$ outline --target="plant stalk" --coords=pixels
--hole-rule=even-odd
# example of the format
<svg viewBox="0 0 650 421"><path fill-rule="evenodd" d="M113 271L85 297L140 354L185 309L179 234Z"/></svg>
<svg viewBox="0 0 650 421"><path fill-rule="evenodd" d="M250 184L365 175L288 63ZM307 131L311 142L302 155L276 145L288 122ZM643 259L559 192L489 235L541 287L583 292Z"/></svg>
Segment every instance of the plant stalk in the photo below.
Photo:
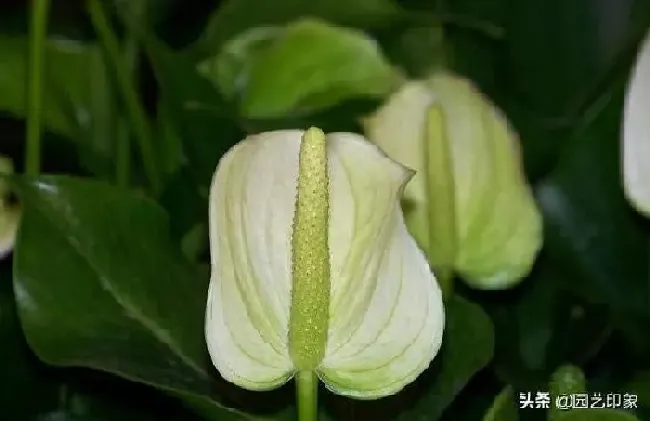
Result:
<svg viewBox="0 0 650 421"><path fill-rule="evenodd" d="M32 0L30 16L28 59L27 108L27 122L25 168L26 175L34 177L39 174L41 162L41 144L42 130L43 72L45 57L45 48L47 28L47 21L50 5L50 0Z"/></svg>
<svg viewBox="0 0 650 421"><path fill-rule="evenodd" d="M139 145L144 169L153 192L158 193L161 187L161 179L158 172L151 128L146 113L139 100L134 82L130 76L129 67L121 50L116 36L112 30L105 12L100 0L88 0L88 9L93 26L106 52L108 60L113 69L120 94L124 103L135 137Z"/></svg>
<svg viewBox="0 0 650 421"><path fill-rule="evenodd" d="M116 176L118 185L123 186L128 186L130 178L131 160L131 145L130 138L131 134L128 125L128 121L121 116L118 120L116 157L117 169ZM124 42L123 49L124 60L132 81L134 88L138 89L138 85L136 77L139 61L139 49L138 42L134 34L131 31L127 36ZM133 0L130 11L133 17L141 22L144 18L146 5L144 0Z"/></svg>
<svg viewBox="0 0 650 421"><path fill-rule="evenodd" d="M313 371L300 371L296 377L296 385L298 413L298 421L317 421L318 417L318 403L317 399L318 385L318 379Z"/></svg>

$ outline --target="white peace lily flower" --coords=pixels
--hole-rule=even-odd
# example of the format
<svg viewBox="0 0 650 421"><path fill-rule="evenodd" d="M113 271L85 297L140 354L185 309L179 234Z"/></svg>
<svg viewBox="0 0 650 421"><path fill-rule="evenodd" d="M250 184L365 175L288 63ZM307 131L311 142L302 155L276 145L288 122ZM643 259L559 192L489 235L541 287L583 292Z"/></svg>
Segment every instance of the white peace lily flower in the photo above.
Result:
<svg viewBox="0 0 650 421"><path fill-rule="evenodd" d="M396 393L428 367L440 348L444 323L444 313L441 292L424 256L406 229L398 199L412 172L388 158L360 135L345 133L326 134L313 128L305 132L297 130L277 131L249 136L229 151L221 160L214 175L210 193L210 235L212 271L206 313L206 339L213 363L225 379L245 389L262 391L276 388L300 373L313 372L335 393L360 399L372 399Z"/></svg>
<svg viewBox="0 0 650 421"><path fill-rule="evenodd" d="M622 150L623 160L622 164L624 192L628 200L638 211L646 216L650 217L650 158L650 33L641 45L628 87L625 100L622 129Z"/></svg>
<svg viewBox="0 0 650 421"><path fill-rule="evenodd" d="M504 289L516 284L529 273L542 243L542 219L523 173L517 136L499 110L468 81L448 73L439 73L424 81L412 81L407 83L386 102L375 114L364 121L366 136L392 158L416 171L414 178L405 188L405 215L408 227L431 259L438 251L436 247L450 247L446 243L454 243L449 262L442 262L461 275L470 286L481 289ZM444 218L435 228L430 226L435 216ZM438 238L451 223L449 238ZM447 155L448 160L436 155Z"/></svg>
<svg viewBox="0 0 650 421"><path fill-rule="evenodd" d="M7 256L12 250L14 246L16 234L20 219L21 213L19 206L8 202L9 188L8 184L1 176L3 174L7 175L13 173L13 164L10 159L0 156L0 256L0 260Z"/></svg>

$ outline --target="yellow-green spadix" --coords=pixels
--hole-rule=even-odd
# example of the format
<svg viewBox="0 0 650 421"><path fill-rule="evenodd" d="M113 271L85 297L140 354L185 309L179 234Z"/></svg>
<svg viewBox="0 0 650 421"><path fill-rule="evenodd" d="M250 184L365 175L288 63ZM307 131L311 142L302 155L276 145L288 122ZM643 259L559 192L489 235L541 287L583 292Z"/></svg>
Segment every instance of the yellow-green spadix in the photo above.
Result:
<svg viewBox="0 0 650 421"><path fill-rule="evenodd" d="M425 80L407 82L373 115L364 120L366 136L392 158L416 171L414 178L405 188L405 214L408 227L422 248L426 250L435 271L441 268L458 273L473 287L481 289L504 289L516 284L529 273L542 243L542 220L523 172L517 136L499 110L467 80L449 73L440 72Z"/></svg>
<svg viewBox="0 0 650 421"><path fill-rule="evenodd" d="M626 93L622 126L622 163L624 191L627 199L637 210L646 216L650 218L650 32L641 44Z"/></svg>
<svg viewBox="0 0 650 421"><path fill-rule="evenodd" d="M231 149L219 162L211 184L209 217L212 272L206 314L206 339L213 363L225 379L245 389L262 391L277 388L299 372L314 372L334 393L361 399L372 399L396 393L428 367L440 348L444 323L444 313L440 289L423 254L407 231L398 199L413 172L393 161L359 135L348 133L325 134L317 128L306 130L275 131L249 136Z"/></svg>

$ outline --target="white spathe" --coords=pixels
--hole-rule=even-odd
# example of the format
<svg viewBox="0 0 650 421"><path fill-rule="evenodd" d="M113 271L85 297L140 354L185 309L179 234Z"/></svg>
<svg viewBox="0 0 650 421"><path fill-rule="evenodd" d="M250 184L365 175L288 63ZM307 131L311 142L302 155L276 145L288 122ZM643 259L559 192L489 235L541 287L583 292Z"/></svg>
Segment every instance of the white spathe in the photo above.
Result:
<svg viewBox="0 0 650 421"><path fill-rule="evenodd" d="M10 192L9 183L1 176L13 174L13 162L8 158L0 155L0 260L4 259L13 249L17 232L21 217L22 212L19 204L15 204L9 203L8 198Z"/></svg>
<svg viewBox="0 0 650 421"><path fill-rule="evenodd" d="M628 87L626 94L622 126L622 163L624 191L627 199L637 210L650 218L650 81L650 33L641 45Z"/></svg>
<svg viewBox="0 0 650 421"><path fill-rule="evenodd" d="M452 174L457 248L453 267L471 287L482 289L510 289L528 275L542 245L542 218L524 174L518 136L502 112L467 79L445 72L439 72L424 80L408 81L397 91L371 116L363 121L367 137L393 159L417 171L412 181L406 186L404 198L409 205L406 212L407 225L423 249L432 254L429 222L431 207L445 209L445 199L428 190L428 182L439 169L427 165L428 144L443 141L449 145ZM434 133L427 132L428 114L433 108L438 109L443 118ZM439 132L445 139L438 139Z"/></svg>
<svg viewBox="0 0 650 421"><path fill-rule="evenodd" d="M413 172L393 161L359 135L348 133L327 134L330 218L328 229L331 271L331 283L328 337L325 354L316 372L327 388L338 394L361 399L372 399L396 393L428 367L440 348L444 325L444 311L441 292L424 255L406 229L398 199ZM213 363L225 379L249 390L271 390L288 381L296 372L287 346L291 295L291 241L297 182L299 149L303 130L286 130L249 136L230 150L220 161L212 181L209 210L212 272L206 314L206 339Z"/></svg>

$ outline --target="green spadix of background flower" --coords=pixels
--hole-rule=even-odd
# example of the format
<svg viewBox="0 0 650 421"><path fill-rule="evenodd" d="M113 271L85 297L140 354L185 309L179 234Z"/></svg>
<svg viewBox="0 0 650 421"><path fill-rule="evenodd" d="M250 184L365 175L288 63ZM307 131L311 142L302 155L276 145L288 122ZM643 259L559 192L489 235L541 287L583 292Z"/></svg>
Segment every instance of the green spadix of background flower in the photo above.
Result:
<svg viewBox="0 0 650 421"><path fill-rule="evenodd" d="M542 219L523 173L517 136L501 112L468 81L447 73L437 73L427 80L408 82L388 100L386 104L364 122L367 136L392 158L417 171L405 190L404 202L407 225L419 244L427 251L430 261L442 283L456 271L471 286L481 289L501 289L513 286L529 273L542 243Z"/></svg>
<svg viewBox="0 0 650 421"><path fill-rule="evenodd" d="M269 132L247 137L223 156L215 172L210 193L210 234L212 271L206 318L206 338L213 363L225 379L249 390L269 390L278 387L300 373L313 372L335 393L361 399L372 399L396 393L428 367L440 348L444 323L444 313L440 289L422 253L404 225L399 198L413 172L388 158L360 135L345 133L324 134L317 128L306 132L295 130Z"/></svg>

